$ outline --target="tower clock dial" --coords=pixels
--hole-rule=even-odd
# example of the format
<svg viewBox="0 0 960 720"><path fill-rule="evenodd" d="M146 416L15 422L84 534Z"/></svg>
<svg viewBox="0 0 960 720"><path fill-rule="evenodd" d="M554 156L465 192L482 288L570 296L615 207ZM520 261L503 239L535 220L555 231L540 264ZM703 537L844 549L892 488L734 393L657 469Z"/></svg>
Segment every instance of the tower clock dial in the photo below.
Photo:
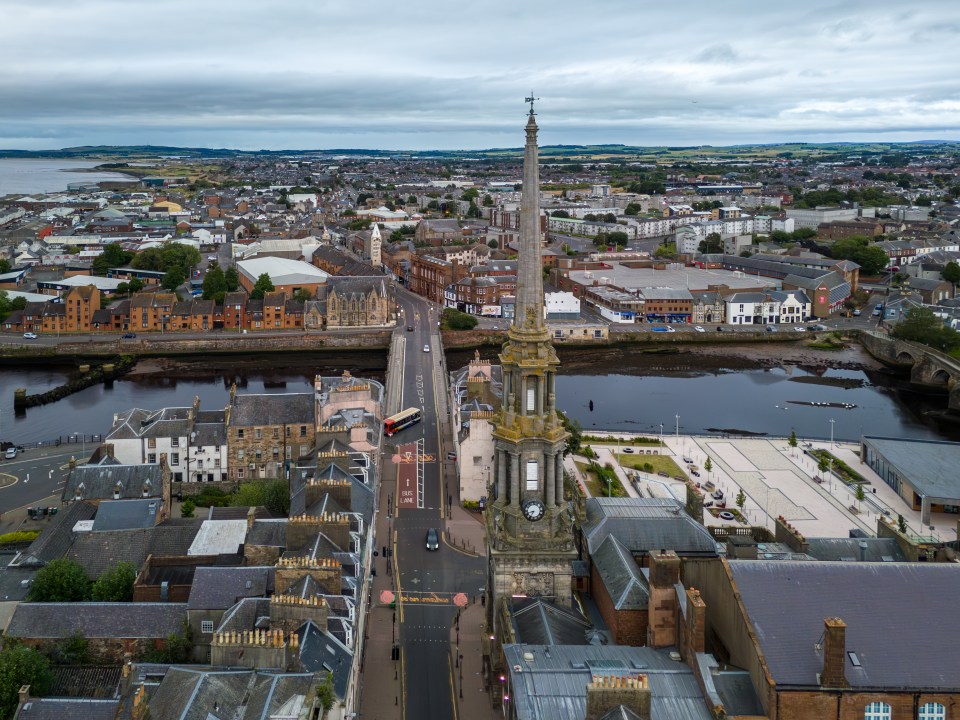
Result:
<svg viewBox="0 0 960 720"><path fill-rule="evenodd" d="M545 505L538 499L533 499L525 502L522 507L522 512L525 518L530 521L536 521L542 518L545 512Z"/></svg>

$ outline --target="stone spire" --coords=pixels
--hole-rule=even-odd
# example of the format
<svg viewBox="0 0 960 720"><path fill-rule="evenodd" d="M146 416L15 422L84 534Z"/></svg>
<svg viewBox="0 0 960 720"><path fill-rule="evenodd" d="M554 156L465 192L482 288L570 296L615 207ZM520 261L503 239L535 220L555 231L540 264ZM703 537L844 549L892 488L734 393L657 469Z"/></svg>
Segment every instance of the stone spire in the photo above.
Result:
<svg viewBox="0 0 960 720"><path fill-rule="evenodd" d="M512 330L524 332L545 332L541 256L540 201L537 135L538 130L532 101L525 130L526 134L523 175L516 304Z"/></svg>

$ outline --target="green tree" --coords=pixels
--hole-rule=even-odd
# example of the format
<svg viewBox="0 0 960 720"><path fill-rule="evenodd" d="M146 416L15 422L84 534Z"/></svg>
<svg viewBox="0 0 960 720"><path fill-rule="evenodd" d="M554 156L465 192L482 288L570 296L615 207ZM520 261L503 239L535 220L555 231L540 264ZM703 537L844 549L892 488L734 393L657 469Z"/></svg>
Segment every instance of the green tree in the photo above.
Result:
<svg viewBox="0 0 960 720"><path fill-rule="evenodd" d="M417 205L419 201L415 195L410 195L407 200L407 204L413 205Z"/></svg>
<svg viewBox="0 0 960 720"><path fill-rule="evenodd" d="M11 264L9 260L5 258L0 258L0 274L2 274L10 272L12 268Z"/></svg>
<svg viewBox="0 0 960 720"><path fill-rule="evenodd" d="M499 247L499 243L496 239L492 239L488 242L488 246L492 249L498 249Z"/></svg>
<svg viewBox="0 0 960 720"><path fill-rule="evenodd" d="M874 276L880 274L887 265L889 259L886 253L881 247L873 245L861 249L854 257L854 261L861 266L861 273L868 276Z"/></svg>
<svg viewBox="0 0 960 720"><path fill-rule="evenodd" d="M897 338L920 343L947 353L960 348L960 332L944 326L941 320L933 314L933 310L926 307L912 307L905 313L895 328L891 331L891 335Z"/></svg>
<svg viewBox="0 0 960 720"><path fill-rule="evenodd" d="M253 507L264 506L274 514L286 516L289 511L289 490L286 479L275 479L269 480L265 479L243 483L236 492L231 496L230 505L236 507Z"/></svg>
<svg viewBox="0 0 960 720"><path fill-rule="evenodd" d="M560 210L552 211L551 216L557 218L561 218L566 219L570 218L570 214L567 210Z"/></svg>
<svg viewBox="0 0 960 720"><path fill-rule="evenodd" d="M64 558L60 558L50 562L39 570L28 594L28 599L32 602L83 602L89 600L91 592L91 583L82 566L71 560Z"/></svg>
<svg viewBox="0 0 960 720"><path fill-rule="evenodd" d="M676 256L676 247L675 243L669 242L663 244L656 248L655 255L658 258L672 258Z"/></svg>
<svg viewBox="0 0 960 720"><path fill-rule="evenodd" d="M897 519L897 523L899 532L906 534L908 530L907 524L903 515L898 513Z"/></svg>
<svg viewBox="0 0 960 720"><path fill-rule="evenodd" d="M301 288L297 288L293 294L293 300L297 302L304 303L314 298L313 294L309 291L305 289Z"/></svg>
<svg viewBox="0 0 960 720"><path fill-rule="evenodd" d="M704 464L704 469L708 474L708 478L713 468L713 465L710 457L708 455Z"/></svg>
<svg viewBox="0 0 960 720"><path fill-rule="evenodd" d="M699 245L698 250L702 253L719 253L723 252L723 244L721 236L719 233L709 233L703 241Z"/></svg>
<svg viewBox="0 0 960 720"><path fill-rule="evenodd" d="M12 304L6 291L0 289L0 321L4 320L8 317L12 310Z"/></svg>
<svg viewBox="0 0 960 720"><path fill-rule="evenodd" d="M628 216L637 216L642 210L641 205L634 203L629 203L625 209L624 214Z"/></svg>
<svg viewBox="0 0 960 720"><path fill-rule="evenodd" d="M960 282L960 265L955 261L950 261L945 266L941 272L941 275L944 280L950 282L955 286Z"/></svg>
<svg viewBox="0 0 960 720"><path fill-rule="evenodd" d="M181 505L181 518L193 518L194 516L196 506L194 500L191 498L187 498Z"/></svg>
<svg viewBox="0 0 960 720"><path fill-rule="evenodd" d="M484 207L493 207L495 203L491 195L487 194L483 197L482 203Z"/></svg>
<svg viewBox="0 0 960 720"><path fill-rule="evenodd" d="M143 290L144 286L144 282L139 278L135 277L129 281L128 286L130 293L137 293Z"/></svg>
<svg viewBox="0 0 960 720"><path fill-rule="evenodd" d="M741 487L735 499L735 502L738 508L742 511L744 507L746 500L746 496L744 491Z"/></svg>
<svg viewBox="0 0 960 720"><path fill-rule="evenodd" d="M161 287L171 292L173 292L185 282L187 278L187 274L184 268L177 266L173 266L166 271L160 283Z"/></svg>
<svg viewBox="0 0 960 720"><path fill-rule="evenodd" d="M865 493L862 482L857 482L855 489L855 497L858 503L858 511L860 507L860 503L864 501L865 497Z"/></svg>
<svg viewBox="0 0 960 720"><path fill-rule="evenodd" d="M130 602L133 598L133 588L137 573L136 566L128 562L120 562L100 576L92 586L92 599L97 602Z"/></svg>
<svg viewBox="0 0 960 720"><path fill-rule="evenodd" d="M116 291L118 294L129 295L130 293L129 283L125 282L122 282L117 286Z"/></svg>
<svg viewBox="0 0 960 720"><path fill-rule="evenodd" d="M48 692L53 682L53 677L48 659L42 653L22 645L14 645L0 651L0 718L11 718L17 708L20 688L25 685L30 685L32 695L42 696Z"/></svg>
<svg viewBox="0 0 960 720"><path fill-rule="evenodd" d="M58 664L69 665L81 665L89 663L89 641L81 632L77 631L72 635L59 643L54 654L54 662Z"/></svg>
<svg viewBox="0 0 960 720"><path fill-rule="evenodd" d="M477 318L472 315L462 312L452 308L446 308L442 311L441 320L444 328L451 330L469 330L475 328L478 323Z"/></svg>
<svg viewBox="0 0 960 720"><path fill-rule="evenodd" d="M622 231L612 231L607 234L607 239L609 243L617 245L626 245L629 240L627 233Z"/></svg>
<svg viewBox="0 0 960 720"><path fill-rule="evenodd" d="M566 442L564 454L577 454L580 450L582 439L582 428L579 422L575 419L571 420L566 414L558 410L557 414L560 419L562 424L569 434Z"/></svg>
<svg viewBox="0 0 960 720"><path fill-rule="evenodd" d="M273 292L275 288L272 281L267 273L263 273L258 277L250 296L253 299L262 299L266 293Z"/></svg>
<svg viewBox="0 0 960 720"><path fill-rule="evenodd" d="M792 430L788 440L788 443L791 448L794 449L798 446L798 441L796 433L794 430Z"/></svg>
<svg viewBox="0 0 960 720"><path fill-rule="evenodd" d="M229 267L225 272L226 287L228 292L234 292L238 290L239 286L239 277L238 272L235 267Z"/></svg>
<svg viewBox="0 0 960 720"><path fill-rule="evenodd" d="M818 469L821 474L826 474L830 467L830 460L827 455L824 453L819 455L818 460Z"/></svg>
<svg viewBox="0 0 960 720"><path fill-rule="evenodd" d="M141 251L131 261L131 267L142 270L159 271L162 269L162 256L159 248L153 247Z"/></svg>
<svg viewBox="0 0 960 720"><path fill-rule="evenodd" d="M213 299L222 303L224 297L227 291L227 285L225 275L223 271L218 264L213 264L207 271L202 284L203 296L205 300Z"/></svg>
<svg viewBox="0 0 960 720"><path fill-rule="evenodd" d="M116 243L112 243L104 247L100 255L93 260L92 267L92 272L94 275L105 276L110 268L126 267L134 257L134 253L124 250L120 244Z"/></svg>

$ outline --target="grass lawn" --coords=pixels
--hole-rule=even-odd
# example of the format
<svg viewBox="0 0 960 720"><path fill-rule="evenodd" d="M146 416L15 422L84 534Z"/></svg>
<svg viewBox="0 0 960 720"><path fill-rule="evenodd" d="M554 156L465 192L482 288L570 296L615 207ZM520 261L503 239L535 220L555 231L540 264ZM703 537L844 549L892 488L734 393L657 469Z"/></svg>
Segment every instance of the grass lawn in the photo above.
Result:
<svg viewBox="0 0 960 720"><path fill-rule="evenodd" d="M594 473L588 469L588 463L576 460L575 463L583 475L584 482L591 497L608 497L608 489L606 483L599 480ZM617 490L620 489L620 496L626 496L627 494L623 489L619 479L610 489L611 495L617 496Z"/></svg>
<svg viewBox="0 0 960 720"><path fill-rule="evenodd" d="M655 474L661 471L667 472L670 477L677 476L687 478L687 473L679 467L672 457L661 455L640 455L622 453L616 456L621 466L625 468L631 468L643 471L645 463L649 463L653 468L652 473Z"/></svg>

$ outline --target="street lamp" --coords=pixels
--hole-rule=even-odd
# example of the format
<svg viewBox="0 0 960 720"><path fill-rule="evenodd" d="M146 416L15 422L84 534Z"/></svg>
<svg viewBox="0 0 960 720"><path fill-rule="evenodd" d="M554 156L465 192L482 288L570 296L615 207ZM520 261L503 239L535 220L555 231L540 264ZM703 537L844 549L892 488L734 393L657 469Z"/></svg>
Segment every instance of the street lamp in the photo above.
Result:
<svg viewBox="0 0 960 720"><path fill-rule="evenodd" d="M660 426L660 445L663 446L663 429L664 425L661 421Z"/></svg>
<svg viewBox="0 0 960 720"><path fill-rule="evenodd" d="M831 429L830 444L831 442L831 449L833 449L834 443L834 425L835 421L834 419L830 419L829 421Z"/></svg>
<svg viewBox="0 0 960 720"><path fill-rule="evenodd" d="M676 414L675 419L676 417L676 438L678 442L679 440L679 418L680 418L679 414Z"/></svg>

